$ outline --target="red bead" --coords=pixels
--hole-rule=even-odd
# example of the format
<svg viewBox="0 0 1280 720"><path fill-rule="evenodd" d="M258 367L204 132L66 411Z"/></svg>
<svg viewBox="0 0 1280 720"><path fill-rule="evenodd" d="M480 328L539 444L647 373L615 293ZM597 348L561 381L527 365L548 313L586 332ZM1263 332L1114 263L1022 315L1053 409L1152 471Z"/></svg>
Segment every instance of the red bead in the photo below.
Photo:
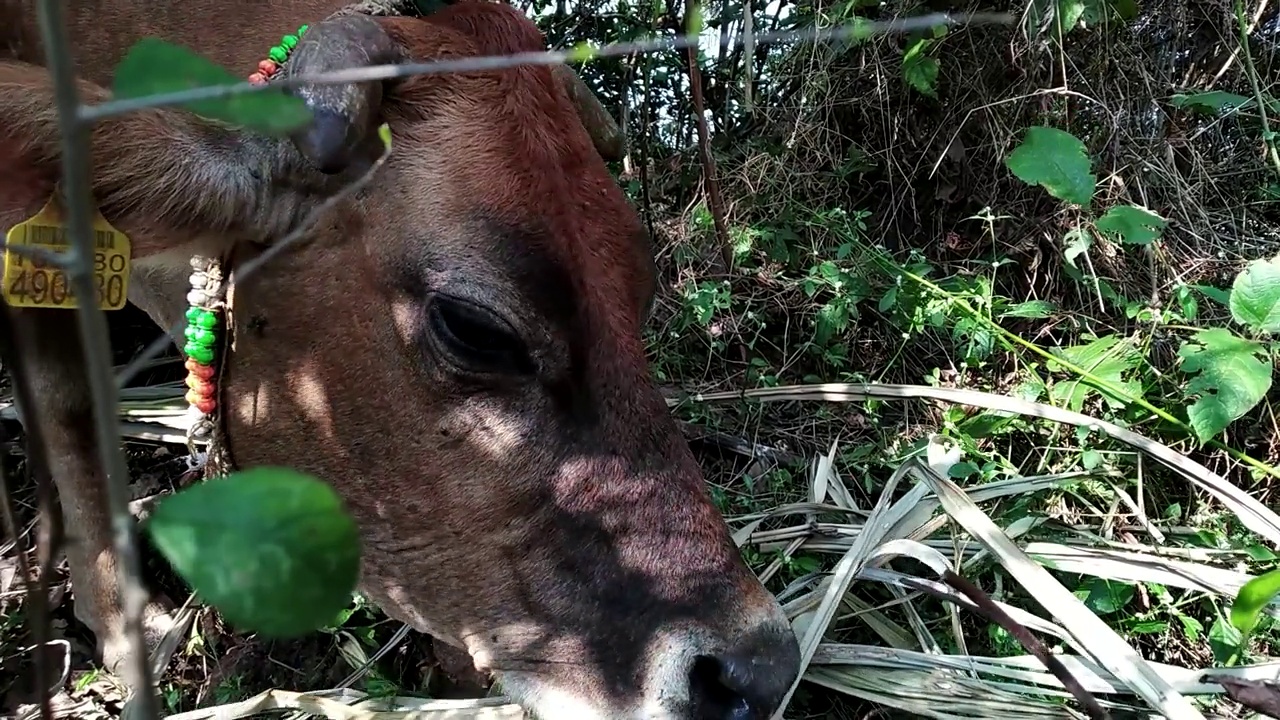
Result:
<svg viewBox="0 0 1280 720"><path fill-rule="evenodd" d="M203 380L207 380L213 377L215 373L215 369L211 366L203 365L195 362L190 358L185 365L188 370L189 377L193 376Z"/></svg>
<svg viewBox="0 0 1280 720"><path fill-rule="evenodd" d="M217 407L216 401L212 398L207 398L194 403L194 405L199 411L205 414L211 414Z"/></svg>
<svg viewBox="0 0 1280 720"><path fill-rule="evenodd" d="M260 73L255 73L248 76L248 82L254 85L262 85L266 84L266 78Z"/></svg>
<svg viewBox="0 0 1280 720"><path fill-rule="evenodd" d="M269 59L261 61L258 66L258 72L267 77L273 75L280 67L273 61Z"/></svg>

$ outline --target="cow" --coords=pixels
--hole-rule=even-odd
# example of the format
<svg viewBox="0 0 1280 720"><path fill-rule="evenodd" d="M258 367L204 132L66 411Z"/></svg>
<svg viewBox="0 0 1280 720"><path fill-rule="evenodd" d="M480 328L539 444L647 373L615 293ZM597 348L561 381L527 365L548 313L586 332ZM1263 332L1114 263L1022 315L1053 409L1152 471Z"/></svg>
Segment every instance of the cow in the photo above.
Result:
<svg viewBox="0 0 1280 720"><path fill-rule="evenodd" d="M492 71L427 75L346 86L302 85L292 91L313 110L310 125L286 138L257 134L174 108L151 109L100 120L91 131L92 194L103 217L133 241L129 299L163 328L180 326L191 256L225 257L230 270L262 254L322 203L337 198L299 247L282 254L230 289L235 343L222 361L221 404L227 449L236 467L283 465L319 476L335 488L358 523L363 554L359 590L389 615L462 650L533 715L547 718L760 719L772 715L799 672L799 644L781 608L742 560L649 371L641 332L658 281L649 237L606 165L620 150L607 114L566 67L530 65ZM545 50L545 37L519 9L487 0L462 0L425 17L343 13L345 0L94 0L65 6L81 101L107 101L113 69L133 42L146 35L177 42L246 77L282 35L310 25L282 72L287 77L342 68ZM126 657L106 501L73 311L8 307L31 380L66 533L76 614L94 634L103 663L111 671ZM0 230L33 216L51 196L62 166L53 92L32 0L0 0ZM338 196L382 151L376 128L386 122L395 148L359 193ZM159 628L166 608L152 605L148 628Z"/></svg>

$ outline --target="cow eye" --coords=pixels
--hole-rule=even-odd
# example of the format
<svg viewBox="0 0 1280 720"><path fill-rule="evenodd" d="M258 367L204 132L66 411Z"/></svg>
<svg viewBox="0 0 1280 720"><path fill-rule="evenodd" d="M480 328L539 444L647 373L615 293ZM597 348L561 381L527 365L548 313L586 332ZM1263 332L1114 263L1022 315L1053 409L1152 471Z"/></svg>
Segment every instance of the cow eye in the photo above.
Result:
<svg viewBox="0 0 1280 720"><path fill-rule="evenodd" d="M461 299L437 295L428 308L429 329L439 345L461 369L479 373L526 373L532 369L527 347L508 323L491 311L473 303Z"/></svg>

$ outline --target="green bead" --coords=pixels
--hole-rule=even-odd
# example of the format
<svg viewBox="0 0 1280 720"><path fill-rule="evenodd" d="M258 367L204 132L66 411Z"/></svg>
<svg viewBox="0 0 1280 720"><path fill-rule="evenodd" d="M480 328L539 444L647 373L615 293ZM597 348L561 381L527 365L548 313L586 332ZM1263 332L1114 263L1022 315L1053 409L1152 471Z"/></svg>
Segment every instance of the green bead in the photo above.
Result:
<svg viewBox="0 0 1280 720"><path fill-rule="evenodd" d="M301 25L297 32L297 36L301 36L309 29L309 25L305 24Z"/></svg>
<svg viewBox="0 0 1280 720"><path fill-rule="evenodd" d="M184 333L188 341L204 346L211 346L215 343L216 337L215 333L210 330L193 326L189 326Z"/></svg>
<svg viewBox="0 0 1280 720"><path fill-rule="evenodd" d="M288 52L284 47L276 46L270 49L268 56L270 59L278 64L285 62L288 56Z"/></svg>
<svg viewBox="0 0 1280 720"><path fill-rule="evenodd" d="M281 45L288 50L293 50L296 46L298 42L298 37L294 35L283 35Z"/></svg>
<svg viewBox="0 0 1280 720"><path fill-rule="evenodd" d="M194 306L190 306L186 311L185 316L188 322L195 322L201 313L208 312L202 308Z"/></svg>
<svg viewBox="0 0 1280 720"><path fill-rule="evenodd" d="M213 361L214 353L212 348L199 345L190 342L185 345L184 350L185 354L190 358L195 359L198 363L206 365Z"/></svg>
<svg viewBox="0 0 1280 720"><path fill-rule="evenodd" d="M217 323L217 317L211 312L207 310L202 310L202 313L193 321L196 326L205 329L211 329L215 327Z"/></svg>

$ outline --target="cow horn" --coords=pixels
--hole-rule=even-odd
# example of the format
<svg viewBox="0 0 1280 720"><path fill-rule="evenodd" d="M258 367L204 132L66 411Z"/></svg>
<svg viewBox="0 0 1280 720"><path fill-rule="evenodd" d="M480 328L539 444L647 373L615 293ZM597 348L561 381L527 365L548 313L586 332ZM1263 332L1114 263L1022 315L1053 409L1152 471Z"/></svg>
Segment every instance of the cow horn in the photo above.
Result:
<svg viewBox="0 0 1280 720"><path fill-rule="evenodd" d="M313 112L313 121L291 137L300 152L323 173L332 174L346 170L358 157L368 154L375 158L381 150L374 127L378 121L384 83L373 81L356 84L322 85L304 84L293 89L293 93L305 101ZM284 70L287 76L310 74L339 69L402 62L405 53L370 16L351 14L331 18L317 24L303 34Z"/></svg>
<svg viewBox="0 0 1280 720"><path fill-rule="evenodd" d="M594 93L574 70L564 64L557 64L552 66L553 73L562 84L574 105L599 154L607 160L620 160L625 153L625 139L618 125Z"/></svg>

